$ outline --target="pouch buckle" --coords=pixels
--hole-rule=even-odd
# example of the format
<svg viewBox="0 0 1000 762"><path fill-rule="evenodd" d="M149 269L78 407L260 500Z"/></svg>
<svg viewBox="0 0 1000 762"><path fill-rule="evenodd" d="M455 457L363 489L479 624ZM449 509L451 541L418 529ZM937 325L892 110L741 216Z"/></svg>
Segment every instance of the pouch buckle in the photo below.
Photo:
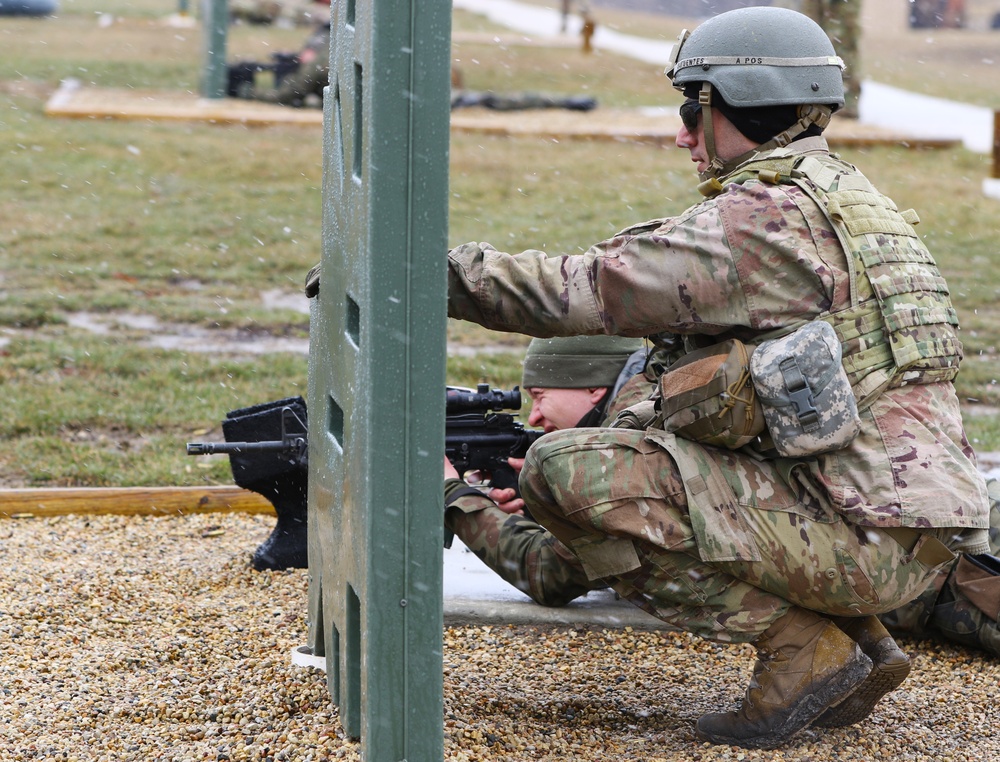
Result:
<svg viewBox="0 0 1000 762"><path fill-rule="evenodd" d="M819 416L814 404L815 401L811 389L805 380L796 362L794 357L787 357L779 365L788 393L789 399L796 409L796 415L804 431L811 431L819 426Z"/></svg>

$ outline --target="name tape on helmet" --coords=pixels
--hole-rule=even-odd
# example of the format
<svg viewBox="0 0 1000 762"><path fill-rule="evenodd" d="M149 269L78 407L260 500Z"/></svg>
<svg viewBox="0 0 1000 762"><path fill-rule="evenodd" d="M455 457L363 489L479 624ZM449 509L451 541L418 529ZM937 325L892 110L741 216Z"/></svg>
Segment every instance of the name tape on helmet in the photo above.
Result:
<svg viewBox="0 0 1000 762"><path fill-rule="evenodd" d="M678 61L671 67L674 74L685 68L698 67L707 68L713 66L749 66L754 65L784 67L835 66L843 70L845 65L842 59L838 56L806 57L793 57L727 56L712 56L708 57L693 57Z"/></svg>

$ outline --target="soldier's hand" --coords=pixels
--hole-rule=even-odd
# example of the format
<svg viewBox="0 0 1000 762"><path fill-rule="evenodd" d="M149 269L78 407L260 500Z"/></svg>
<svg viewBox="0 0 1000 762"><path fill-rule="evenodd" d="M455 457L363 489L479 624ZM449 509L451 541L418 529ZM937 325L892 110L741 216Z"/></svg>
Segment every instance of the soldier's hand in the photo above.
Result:
<svg viewBox="0 0 1000 762"><path fill-rule="evenodd" d="M510 514L524 514L525 506L524 501L520 498L518 490L514 488L505 488L507 489L494 488L487 494L501 510ZM525 459L511 457L507 459L509 467L513 470L515 475L519 475L524 465Z"/></svg>
<svg viewBox="0 0 1000 762"><path fill-rule="evenodd" d="M525 505L515 488L491 488L486 495L497 504L498 508L508 514L523 514ZM444 462L444 479L463 478L451 462L445 457ZM478 472L472 472L464 481L472 482L474 487L481 484L484 475ZM515 473L519 473L523 466L524 460L516 458L509 458L508 462Z"/></svg>
<svg viewBox="0 0 1000 762"><path fill-rule="evenodd" d="M498 508L508 514L514 514L523 515L525 506L524 501L519 497L516 489L510 488L505 489L493 488L488 493L488 497L496 503Z"/></svg>

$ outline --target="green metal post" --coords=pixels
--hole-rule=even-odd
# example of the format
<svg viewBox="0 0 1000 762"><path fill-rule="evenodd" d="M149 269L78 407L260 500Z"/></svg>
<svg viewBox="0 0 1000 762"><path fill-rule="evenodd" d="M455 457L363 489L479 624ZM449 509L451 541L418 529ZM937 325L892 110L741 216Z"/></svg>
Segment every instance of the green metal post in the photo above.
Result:
<svg viewBox="0 0 1000 762"><path fill-rule="evenodd" d="M202 98L219 99L226 97L227 72L226 55L228 19L228 7L227 0L203 0L202 7L203 42L203 61L201 89Z"/></svg>
<svg viewBox="0 0 1000 762"><path fill-rule="evenodd" d="M330 82L324 95L323 266L320 293L312 302L309 379L310 441L309 510L310 648L326 659L328 685L346 731L362 741L366 762L430 761L443 758L442 639L442 483L446 328L445 271L447 220L451 5L447 0L336 0L332 8Z"/></svg>

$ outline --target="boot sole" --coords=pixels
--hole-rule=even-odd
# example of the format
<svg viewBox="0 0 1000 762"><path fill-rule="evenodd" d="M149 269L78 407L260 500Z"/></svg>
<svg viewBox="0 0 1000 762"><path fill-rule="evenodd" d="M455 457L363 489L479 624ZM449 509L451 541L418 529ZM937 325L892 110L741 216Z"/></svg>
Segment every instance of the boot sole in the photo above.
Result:
<svg viewBox="0 0 1000 762"><path fill-rule="evenodd" d="M813 723L816 717L832 705L847 698L863 684L873 670L872 660L858 650L858 658L834 675L815 693L805 696L779 726L772 728L765 734L749 737L741 737L705 732L696 724L696 735L700 740L718 744L725 744L757 749L771 749L783 744L799 731Z"/></svg>
<svg viewBox="0 0 1000 762"><path fill-rule="evenodd" d="M908 676L911 666L909 659L904 662L889 664L876 662L867 678L860 687L843 701L824 712L812 725L816 727L831 728L844 727L855 724L869 716L875 706L884 696L897 688Z"/></svg>

